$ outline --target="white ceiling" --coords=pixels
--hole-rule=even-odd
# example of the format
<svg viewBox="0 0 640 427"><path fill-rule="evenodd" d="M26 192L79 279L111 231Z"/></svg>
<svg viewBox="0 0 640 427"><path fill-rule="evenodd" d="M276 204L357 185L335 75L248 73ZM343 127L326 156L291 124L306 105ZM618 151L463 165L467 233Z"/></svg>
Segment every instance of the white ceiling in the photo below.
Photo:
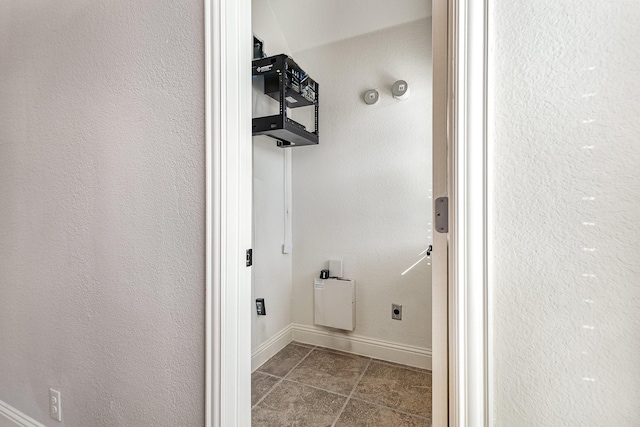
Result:
<svg viewBox="0 0 640 427"><path fill-rule="evenodd" d="M432 0L268 0L279 23L291 50L292 54L314 47L368 33L389 27L431 16L432 12Z"/></svg>

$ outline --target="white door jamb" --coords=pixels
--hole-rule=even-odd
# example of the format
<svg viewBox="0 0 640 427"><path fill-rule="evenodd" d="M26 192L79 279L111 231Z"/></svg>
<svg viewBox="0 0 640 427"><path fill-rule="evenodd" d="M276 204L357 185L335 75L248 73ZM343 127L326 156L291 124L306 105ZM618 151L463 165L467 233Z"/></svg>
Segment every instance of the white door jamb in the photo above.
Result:
<svg viewBox="0 0 640 427"><path fill-rule="evenodd" d="M251 247L252 209L251 74L250 64L252 57L251 0L205 0L205 42L206 204L206 345L205 366L206 374L205 427L250 426L251 288L251 270L245 265L246 250Z"/></svg>
<svg viewBox="0 0 640 427"><path fill-rule="evenodd" d="M489 378L490 370L489 301L488 260L488 170L487 166L489 145L488 132L488 1L450 0L449 11L449 52L451 60L449 74L449 187L450 191L449 340L450 367L449 413L451 426L477 427L490 425Z"/></svg>

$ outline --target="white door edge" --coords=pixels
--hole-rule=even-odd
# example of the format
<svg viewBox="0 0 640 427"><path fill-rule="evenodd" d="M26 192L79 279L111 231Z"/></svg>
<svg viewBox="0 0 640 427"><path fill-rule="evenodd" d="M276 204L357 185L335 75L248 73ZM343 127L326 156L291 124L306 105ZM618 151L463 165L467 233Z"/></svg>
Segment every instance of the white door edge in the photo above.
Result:
<svg viewBox="0 0 640 427"><path fill-rule="evenodd" d="M433 232L432 275L432 421L434 427L445 427L449 425L449 382L448 321L448 234L437 233L435 222L436 214L433 212L432 234ZM433 60L433 90L432 148L433 178L432 199L434 207L437 198L449 196L448 183L448 151L447 147L448 123L447 105L449 93L447 84L449 71L448 62L448 0L434 0L432 20Z"/></svg>

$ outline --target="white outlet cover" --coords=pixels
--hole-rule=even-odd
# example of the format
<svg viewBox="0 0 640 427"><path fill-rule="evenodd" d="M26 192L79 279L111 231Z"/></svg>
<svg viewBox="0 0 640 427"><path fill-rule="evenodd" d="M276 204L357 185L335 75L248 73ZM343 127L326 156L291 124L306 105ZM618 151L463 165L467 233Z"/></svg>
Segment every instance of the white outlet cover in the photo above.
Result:
<svg viewBox="0 0 640 427"><path fill-rule="evenodd" d="M50 414L51 418L61 422L62 419L61 414L61 395L60 391L50 388L49 393L49 404Z"/></svg>

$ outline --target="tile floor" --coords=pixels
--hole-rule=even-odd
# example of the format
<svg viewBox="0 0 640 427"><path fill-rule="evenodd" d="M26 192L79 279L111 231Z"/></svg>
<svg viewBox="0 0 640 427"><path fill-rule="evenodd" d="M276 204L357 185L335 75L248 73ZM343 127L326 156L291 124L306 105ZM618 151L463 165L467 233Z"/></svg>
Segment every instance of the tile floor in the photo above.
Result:
<svg viewBox="0 0 640 427"><path fill-rule="evenodd" d="M430 426L431 410L431 375L429 371L318 347L292 342L252 374L252 427L303 426L366 426L375 427Z"/></svg>

